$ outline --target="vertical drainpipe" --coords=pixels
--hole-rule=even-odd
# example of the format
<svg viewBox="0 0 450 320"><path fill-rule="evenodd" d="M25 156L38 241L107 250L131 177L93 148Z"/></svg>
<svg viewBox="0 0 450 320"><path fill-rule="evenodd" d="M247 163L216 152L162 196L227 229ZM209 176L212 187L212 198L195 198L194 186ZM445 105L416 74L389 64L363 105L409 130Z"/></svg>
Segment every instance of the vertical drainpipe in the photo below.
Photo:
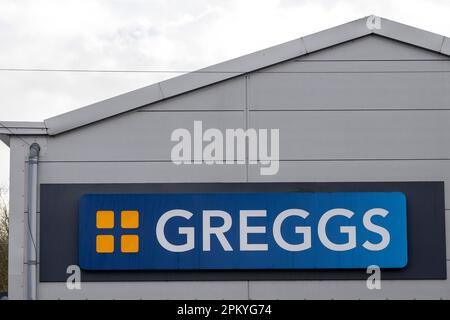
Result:
<svg viewBox="0 0 450 320"><path fill-rule="evenodd" d="M28 210L27 217L28 235L27 260L26 264L27 268L27 299L32 300L37 300L37 202L38 180L38 164L40 148L39 144L33 143L30 147L29 153L28 170Z"/></svg>

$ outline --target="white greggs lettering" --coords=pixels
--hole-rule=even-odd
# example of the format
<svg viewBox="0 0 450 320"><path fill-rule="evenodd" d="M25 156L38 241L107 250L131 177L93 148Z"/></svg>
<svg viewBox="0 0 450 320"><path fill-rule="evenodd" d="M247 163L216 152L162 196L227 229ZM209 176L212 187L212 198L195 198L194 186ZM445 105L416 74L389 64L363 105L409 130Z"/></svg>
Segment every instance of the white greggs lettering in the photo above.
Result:
<svg viewBox="0 0 450 320"><path fill-rule="evenodd" d="M202 231L203 251L211 251L211 237L215 236L221 245L224 251L234 251L225 234L231 229L233 221L231 215L225 211L215 210L203 210L202 222L203 220ZM326 232L328 222L332 219L339 216L349 219L355 214L351 210L336 208L323 213L318 223L318 237L323 246L333 251L346 251L354 249L357 245L357 232L355 226L339 226L340 233L346 236L347 242L338 244L330 240ZM311 236L311 227L305 226L295 226L295 233L303 235L302 243L289 243L284 239L281 231L283 223L289 217L296 216L306 220L310 213L301 209L289 209L282 212L275 218L272 229L273 237L278 246L287 251L295 252L310 249L312 245ZM156 233L159 244L168 251L175 252L185 252L195 248L195 227L178 227L178 234L185 236L186 240L184 244L174 244L167 239L164 231L166 223L174 217L180 217L189 220L193 215L190 211L175 209L164 213L157 222ZM267 215L266 210L240 210L239 219L240 251L268 251L268 243L249 243L248 234L266 234L266 226L250 226L248 217L264 219ZM390 244L390 234L386 229L371 222L374 216L386 217L389 212L381 208L374 208L367 211L363 216L363 225L367 230L380 236L381 240L377 243L372 243L367 240L361 246L370 251L379 251L384 249ZM211 226L211 218L219 218L224 222L218 227Z"/></svg>
<svg viewBox="0 0 450 320"><path fill-rule="evenodd" d="M268 134L268 129L260 129L258 130L250 128L246 130L240 129L225 129L225 150L224 147L224 135L220 129L210 128L203 132L203 126L202 121L194 121L194 129L193 140L189 130L183 128L179 128L173 131L171 135L171 141L178 142L172 149L171 154L171 161L177 165L184 164L199 164L203 163L210 164L246 164L246 159L248 159L248 164L256 164L259 162L262 166L260 169L260 175L273 175L277 173L279 169L279 129L270 129L270 155L268 152L269 147ZM203 148L203 141L209 143ZM248 149L248 157L246 155Z"/></svg>

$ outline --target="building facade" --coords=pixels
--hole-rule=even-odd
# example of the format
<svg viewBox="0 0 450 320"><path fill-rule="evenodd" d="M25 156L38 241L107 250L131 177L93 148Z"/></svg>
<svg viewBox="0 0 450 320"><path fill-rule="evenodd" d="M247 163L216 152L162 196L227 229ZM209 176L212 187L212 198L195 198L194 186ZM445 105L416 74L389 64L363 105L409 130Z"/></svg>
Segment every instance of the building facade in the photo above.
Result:
<svg viewBox="0 0 450 320"><path fill-rule="evenodd" d="M450 283L447 277L450 255L446 242L449 238L450 122L450 44L449 38L377 17L366 17L346 24L156 84L36 123L6 122L0 130L1 139L10 147L10 204L9 299L26 299L34 289L36 299L376 299L450 299ZM186 268L171 264L154 269L140 262L127 262L115 271L116 262L94 261L93 254L83 251L91 245L82 239L88 233L80 219L86 215L81 199L86 194L215 194L237 193L269 193L399 192L406 196L404 247L385 260L391 263L404 253L408 260L398 265L381 265L381 290L367 288L367 268L351 266L364 255L354 254L349 267L339 259L323 268L314 259L311 265L296 267L288 263L281 268L272 259L263 265L247 265L241 268L218 263L211 269L200 263ZM279 167L269 174L262 174L263 164L260 152L253 160L251 150L239 161L229 161L240 154L227 157L225 145L226 129L278 130L279 157L272 159ZM111 224L116 242L108 242L113 238L98 239L96 252L107 251L134 252L145 249L144 235L136 231L140 240L119 243L119 227L133 229L148 222L144 216L125 218L123 211L112 218L106 213L97 223L98 230ZM202 124L202 135L210 128L223 133L223 152L215 153L211 164L196 158L195 125ZM174 134L178 128L192 133L192 155L182 154L181 164L174 163L174 148L178 141ZM67 287L66 280L75 273L83 258L87 266L81 265L81 289ZM243 261L232 239L228 238L235 259ZM389 235L393 242L397 236L396 229ZM157 256L149 258L154 264L161 260ZM29 149L35 142L40 149ZM198 259L205 253L195 251ZM358 237L356 245L362 247ZM239 201L228 198L222 201Z"/></svg>

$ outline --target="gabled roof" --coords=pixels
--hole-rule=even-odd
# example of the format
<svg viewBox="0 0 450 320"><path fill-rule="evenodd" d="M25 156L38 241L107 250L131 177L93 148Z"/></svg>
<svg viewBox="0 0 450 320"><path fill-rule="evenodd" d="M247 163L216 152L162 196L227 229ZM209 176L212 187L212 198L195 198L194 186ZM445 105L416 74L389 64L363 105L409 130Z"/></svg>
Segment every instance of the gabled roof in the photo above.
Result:
<svg viewBox="0 0 450 320"><path fill-rule="evenodd" d="M348 23L300 38L234 59L148 86L75 110L44 120L47 135L55 135L117 115L165 99L244 74L317 51L371 34L378 35L446 55L450 55L450 39L446 37L389 20L373 16L369 16ZM30 132L27 128L23 134ZM16 130L19 135L20 130Z"/></svg>

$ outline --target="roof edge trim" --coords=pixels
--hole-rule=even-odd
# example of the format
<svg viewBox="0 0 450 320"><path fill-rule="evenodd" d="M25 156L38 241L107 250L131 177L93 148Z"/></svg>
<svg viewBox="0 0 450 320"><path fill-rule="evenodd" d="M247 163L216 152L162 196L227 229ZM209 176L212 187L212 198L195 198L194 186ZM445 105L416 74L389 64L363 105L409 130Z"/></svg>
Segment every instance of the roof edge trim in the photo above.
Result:
<svg viewBox="0 0 450 320"><path fill-rule="evenodd" d="M0 121L0 134L8 136L15 135L48 135L47 128L44 122L28 122L6 121Z"/></svg>

